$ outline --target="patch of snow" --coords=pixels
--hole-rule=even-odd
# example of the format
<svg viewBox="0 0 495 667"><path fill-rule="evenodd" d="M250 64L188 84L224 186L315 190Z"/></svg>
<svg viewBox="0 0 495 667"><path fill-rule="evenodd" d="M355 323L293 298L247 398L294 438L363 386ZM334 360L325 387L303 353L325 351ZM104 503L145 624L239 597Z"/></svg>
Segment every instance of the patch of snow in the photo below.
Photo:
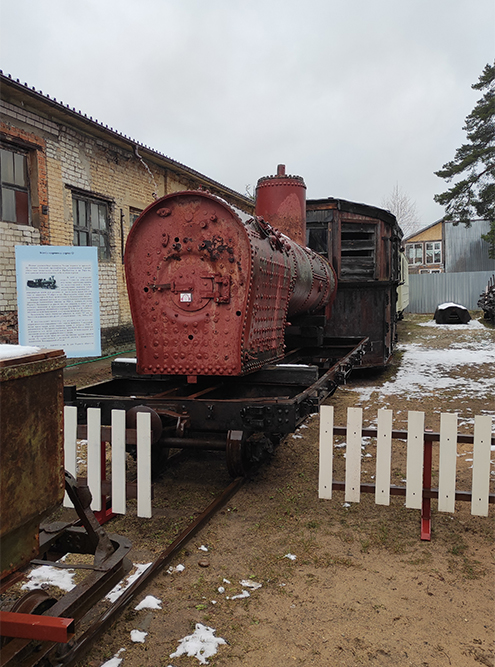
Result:
<svg viewBox="0 0 495 667"><path fill-rule="evenodd" d="M32 570L27 576L30 581L22 585L21 590L34 590L42 588L45 585L55 586L62 590L69 591L77 586L72 582L75 575L75 570L61 569L51 566L41 566Z"/></svg>
<svg viewBox="0 0 495 667"><path fill-rule="evenodd" d="M120 582L106 595L106 599L113 603L121 596L124 592L146 569L152 565L151 561L150 563L144 564L134 564L136 569L134 573L128 576L125 583Z"/></svg>
<svg viewBox="0 0 495 667"><path fill-rule="evenodd" d="M4 359L18 357L26 356L37 353L43 348L38 347L8 344L0 344L0 359Z"/></svg>
<svg viewBox="0 0 495 667"><path fill-rule="evenodd" d="M101 665L101 667L119 667L119 665L121 665L123 659L119 657L120 653L124 652L126 650L125 648L121 648L112 658Z"/></svg>
<svg viewBox="0 0 495 667"><path fill-rule="evenodd" d="M134 608L138 611L144 609L158 609L156 610L162 609L161 605L163 601L151 595L148 595Z"/></svg>
<svg viewBox="0 0 495 667"><path fill-rule="evenodd" d="M242 587L253 589L251 590L256 590L262 587L262 584L251 580L241 580L240 583Z"/></svg>
<svg viewBox="0 0 495 667"><path fill-rule="evenodd" d="M232 600L241 599L245 598L250 597L250 593L246 590L242 590L242 593L234 596L228 597L226 598Z"/></svg>
<svg viewBox="0 0 495 667"><path fill-rule="evenodd" d="M180 640L179 645L176 651L170 655L171 658L178 657L185 655L189 657L196 657L201 664L209 664L207 659L216 654L218 646L226 644L225 640L214 636L216 630L198 623L195 627L195 632L191 635L189 635Z"/></svg>
<svg viewBox="0 0 495 667"><path fill-rule="evenodd" d="M145 643L145 637L146 637L148 633L143 631L137 630L132 630L130 634L131 638L131 641L135 643Z"/></svg>

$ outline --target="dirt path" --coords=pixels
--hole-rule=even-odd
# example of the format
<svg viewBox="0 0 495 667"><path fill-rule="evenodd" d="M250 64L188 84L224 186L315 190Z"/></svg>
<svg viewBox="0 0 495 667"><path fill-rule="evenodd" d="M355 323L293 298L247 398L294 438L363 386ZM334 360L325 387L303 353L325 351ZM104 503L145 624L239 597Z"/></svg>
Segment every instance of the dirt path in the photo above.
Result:
<svg viewBox="0 0 495 667"><path fill-rule="evenodd" d="M455 515L438 513L433 501L433 541L419 541L419 511L405 509L402 498L393 498L390 507L375 506L373 496L364 496L360 504L347 505L339 491L331 501L317 499L319 416L314 416L278 447L270 464L262 469L197 537L172 565L184 565L184 571L160 574L137 601L150 594L161 600L161 609L136 611L130 606L113 629L106 634L83 663L87 667L99 667L106 661L124 667L180 667L199 664L197 657L173 656L182 638L192 633L197 623L216 629L216 636L226 640L208 660L210 665L237 667L400 665L426 667L494 665L494 601L493 504L488 518L471 516L469 503L456 503ZM366 426L375 422L377 409L386 407L394 409L394 425L403 429L408 409L426 411L426 427L438 431L440 411L459 411L460 431L472 432L474 414L495 414L494 373L495 330L481 326L465 329L424 326L427 319L411 315L401 326L401 340L408 343L397 357L396 365L381 375L357 377L331 399L336 411L336 424L345 425L347 406L362 406ZM204 454L201 458L186 458L170 466L155 491L155 514L150 521L137 520L132 514L112 522L108 530L131 537L134 563L150 562L178 532L183 519L208 502L212 488L220 489L228 478L221 456ZM458 486L470 489L470 448L460 448ZM363 476L372 482L375 463L374 442L368 442L363 453ZM392 467L396 480L405 476L403 447L395 443ZM336 450L334 478L344 479L343 448ZM460 351L459 365L439 357L447 349ZM148 633L143 643L132 643L130 633L137 628ZM434 352L423 370L417 352ZM412 373L428 375L428 367L434 374L422 383ZM240 581L262 584L255 590Z"/></svg>

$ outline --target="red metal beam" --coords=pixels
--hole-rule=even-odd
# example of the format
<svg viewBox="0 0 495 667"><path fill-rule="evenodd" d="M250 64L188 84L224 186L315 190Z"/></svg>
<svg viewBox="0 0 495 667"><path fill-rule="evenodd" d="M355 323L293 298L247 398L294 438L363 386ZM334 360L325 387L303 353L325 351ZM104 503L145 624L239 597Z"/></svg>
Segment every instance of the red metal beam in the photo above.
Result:
<svg viewBox="0 0 495 667"><path fill-rule="evenodd" d="M0 635L3 637L9 637L66 643L73 637L75 632L74 619L21 613L0 611Z"/></svg>

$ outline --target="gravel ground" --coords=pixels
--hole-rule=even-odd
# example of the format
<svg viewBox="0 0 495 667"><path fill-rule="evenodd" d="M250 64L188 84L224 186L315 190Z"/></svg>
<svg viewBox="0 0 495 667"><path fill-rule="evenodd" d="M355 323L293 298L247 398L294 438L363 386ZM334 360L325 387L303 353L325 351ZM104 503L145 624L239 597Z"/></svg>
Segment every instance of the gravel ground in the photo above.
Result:
<svg viewBox="0 0 495 667"><path fill-rule="evenodd" d="M319 418L316 414L277 448L270 463L262 468L174 561L172 571L160 573L83 660L84 667L161 667L205 664L234 667L278 667L287 665L354 666L363 664L426 667L493 665L494 599L493 504L488 517L471 517L469 503L457 503L454 515L439 513L433 500L431 543L420 541L420 512L404 508L404 498L394 497L389 507L376 506L372 496L363 496L360 504L347 505L341 492L334 492L333 500L318 500L318 446ZM394 410L394 427L405 428L408 410L424 410L426 428L438 431L441 412L459 412L459 431L472 434L475 414L495 415L495 330L477 319L465 327L438 327L426 316L408 316L400 325L400 346L392 366L382 373L357 374L328 401L335 407L335 424L345 425L347 407L362 407L365 426L375 425L378 408ZM113 520L106 529L129 537L133 544L133 563L150 563L194 515L229 481L222 455L206 454L181 457L172 463L155 487L154 516L149 520L137 519L132 505L127 516ZM214 629L209 635L222 639L210 657L189 655L182 639L193 634L198 625ZM458 446L458 488L470 489L472 447ZM392 473L396 484L405 476L405 445L394 441ZM363 452L363 481L374 481L375 445L370 439ZM344 448L336 448L334 479L344 479ZM148 595L160 600L160 609L135 610L136 604ZM434 487L438 479L438 454L434 446ZM143 643L131 640L131 631L140 630ZM84 368L84 384L92 373ZM492 462L492 493L495 468Z"/></svg>

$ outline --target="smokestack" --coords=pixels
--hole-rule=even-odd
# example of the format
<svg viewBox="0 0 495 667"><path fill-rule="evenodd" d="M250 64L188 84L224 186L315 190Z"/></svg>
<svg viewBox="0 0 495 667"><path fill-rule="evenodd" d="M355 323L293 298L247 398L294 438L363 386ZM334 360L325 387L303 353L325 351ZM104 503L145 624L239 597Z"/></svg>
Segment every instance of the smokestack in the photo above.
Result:
<svg viewBox="0 0 495 667"><path fill-rule="evenodd" d="M258 181L256 189L256 195L255 214L262 217L275 228L302 246L306 247L306 188L303 178L299 176L285 175L285 164L278 164L277 169L277 174L273 176L262 177Z"/></svg>

